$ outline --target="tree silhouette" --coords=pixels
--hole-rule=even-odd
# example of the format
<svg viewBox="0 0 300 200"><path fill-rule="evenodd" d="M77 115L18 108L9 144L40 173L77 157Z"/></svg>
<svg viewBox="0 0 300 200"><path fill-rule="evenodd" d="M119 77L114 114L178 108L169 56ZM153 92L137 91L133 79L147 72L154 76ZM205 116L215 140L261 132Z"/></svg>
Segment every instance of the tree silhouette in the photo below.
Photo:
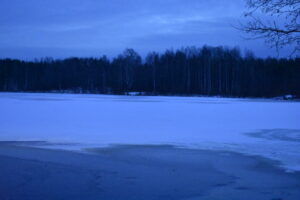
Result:
<svg viewBox="0 0 300 200"><path fill-rule="evenodd" d="M291 54L299 53L300 49L300 26L299 22L300 18L300 0L246 0L247 7L248 11L244 15L248 21L245 23L241 23L239 28L243 31L249 34L254 38L263 38L267 44L271 47L275 47L278 51L282 48L286 46L292 46L293 50Z"/></svg>
<svg viewBox="0 0 300 200"><path fill-rule="evenodd" d="M135 94L160 95L196 95L250 97L269 97L282 96L288 94L295 95L300 97L300 58L280 59L269 58L263 59L254 57L253 53L247 51L243 57L238 48L213 47L205 46L201 48L189 47L176 50L169 50L161 54L153 52L149 54L144 61L133 49L128 49L114 59L110 60L104 56L99 58L70 58L62 60L56 60L48 58L39 60L33 62L8 59L0 59L0 91L54 92L90 93L113 94L129 94L135 91Z"/></svg>

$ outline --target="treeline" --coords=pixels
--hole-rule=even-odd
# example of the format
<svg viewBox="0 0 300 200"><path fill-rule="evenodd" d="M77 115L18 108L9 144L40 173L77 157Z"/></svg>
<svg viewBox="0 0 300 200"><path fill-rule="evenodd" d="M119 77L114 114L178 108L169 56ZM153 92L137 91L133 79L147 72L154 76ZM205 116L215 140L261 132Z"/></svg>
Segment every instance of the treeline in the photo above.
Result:
<svg viewBox="0 0 300 200"><path fill-rule="evenodd" d="M256 58L249 52L243 57L237 48L211 47L204 46L203 48L194 48L192 47L174 51L169 50L162 54L154 53L149 53L144 61L133 49L127 49L122 54L111 60L107 59L105 56L100 58L70 58L62 60L55 60L47 58L32 62L27 62L18 60L4 59L0 60L0 91L57 92L92 93L113 94L126 94L132 92L138 92L151 95L211 95L245 97L272 97L288 94L300 96L300 59L280 59L268 58L266 59Z"/></svg>

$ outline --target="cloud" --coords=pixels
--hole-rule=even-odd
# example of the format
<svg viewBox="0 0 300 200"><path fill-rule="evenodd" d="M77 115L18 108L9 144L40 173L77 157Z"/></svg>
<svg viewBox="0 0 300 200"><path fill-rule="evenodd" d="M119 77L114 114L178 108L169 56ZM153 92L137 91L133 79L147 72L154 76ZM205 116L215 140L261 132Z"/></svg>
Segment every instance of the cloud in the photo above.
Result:
<svg viewBox="0 0 300 200"><path fill-rule="evenodd" d="M243 45L247 45L238 39L238 35L230 24L241 16L244 4L244 0L83 0L0 0L0 6L2 11L0 14L0 45L4 48L43 48L45 52L49 49L57 48L96 49L116 50L116 54L128 47L136 47L143 51L147 50L151 47L156 48L152 50L165 49L174 46L195 45L204 44L212 45L219 43L218 45L228 44L234 46L238 41ZM49 50L49 54L53 54L54 51ZM27 54L33 54L31 50ZM14 56L12 51L11 55Z"/></svg>

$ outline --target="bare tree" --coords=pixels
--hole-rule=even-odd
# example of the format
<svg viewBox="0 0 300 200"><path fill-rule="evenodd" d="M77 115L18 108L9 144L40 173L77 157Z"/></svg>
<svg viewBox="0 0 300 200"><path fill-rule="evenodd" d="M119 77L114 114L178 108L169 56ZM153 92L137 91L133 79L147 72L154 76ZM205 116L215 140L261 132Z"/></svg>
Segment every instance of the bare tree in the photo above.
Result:
<svg viewBox="0 0 300 200"><path fill-rule="evenodd" d="M293 50L291 54L300 53L300 0L246 0L246 3L248 11L244 14L247 19L246 23L241 23L240 28L243 31L249 34L254 38L263 38L267 44L271 47L276 48L277 51L286 46L292 46Z"/></svg>

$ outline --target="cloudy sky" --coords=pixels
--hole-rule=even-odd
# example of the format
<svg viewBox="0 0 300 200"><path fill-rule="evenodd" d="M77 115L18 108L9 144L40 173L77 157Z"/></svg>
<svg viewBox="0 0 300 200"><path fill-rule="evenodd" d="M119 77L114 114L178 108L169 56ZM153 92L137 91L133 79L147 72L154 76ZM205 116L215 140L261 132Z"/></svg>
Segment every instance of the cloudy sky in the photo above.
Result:
<svg viewBox="0 0 300 200"><path fill-rule="evenodd" d="M242 14L245 9L244 0L0 0L0 57L20 58L25 60L48 56L56 58L61 58L73 56L99 56L103 54L111 56L119 54L126 48L134 48L144 56L149 50L162 52L167 49L185 46L195 46L200 47L206 44L213 46L225 45L230 47L239 46L243 50L248 49L254 51L256 55L261 57L270 56L276 56L276 52L266 47L262 41L245 40L242 33L231 26L242 20Z"/></svg>

